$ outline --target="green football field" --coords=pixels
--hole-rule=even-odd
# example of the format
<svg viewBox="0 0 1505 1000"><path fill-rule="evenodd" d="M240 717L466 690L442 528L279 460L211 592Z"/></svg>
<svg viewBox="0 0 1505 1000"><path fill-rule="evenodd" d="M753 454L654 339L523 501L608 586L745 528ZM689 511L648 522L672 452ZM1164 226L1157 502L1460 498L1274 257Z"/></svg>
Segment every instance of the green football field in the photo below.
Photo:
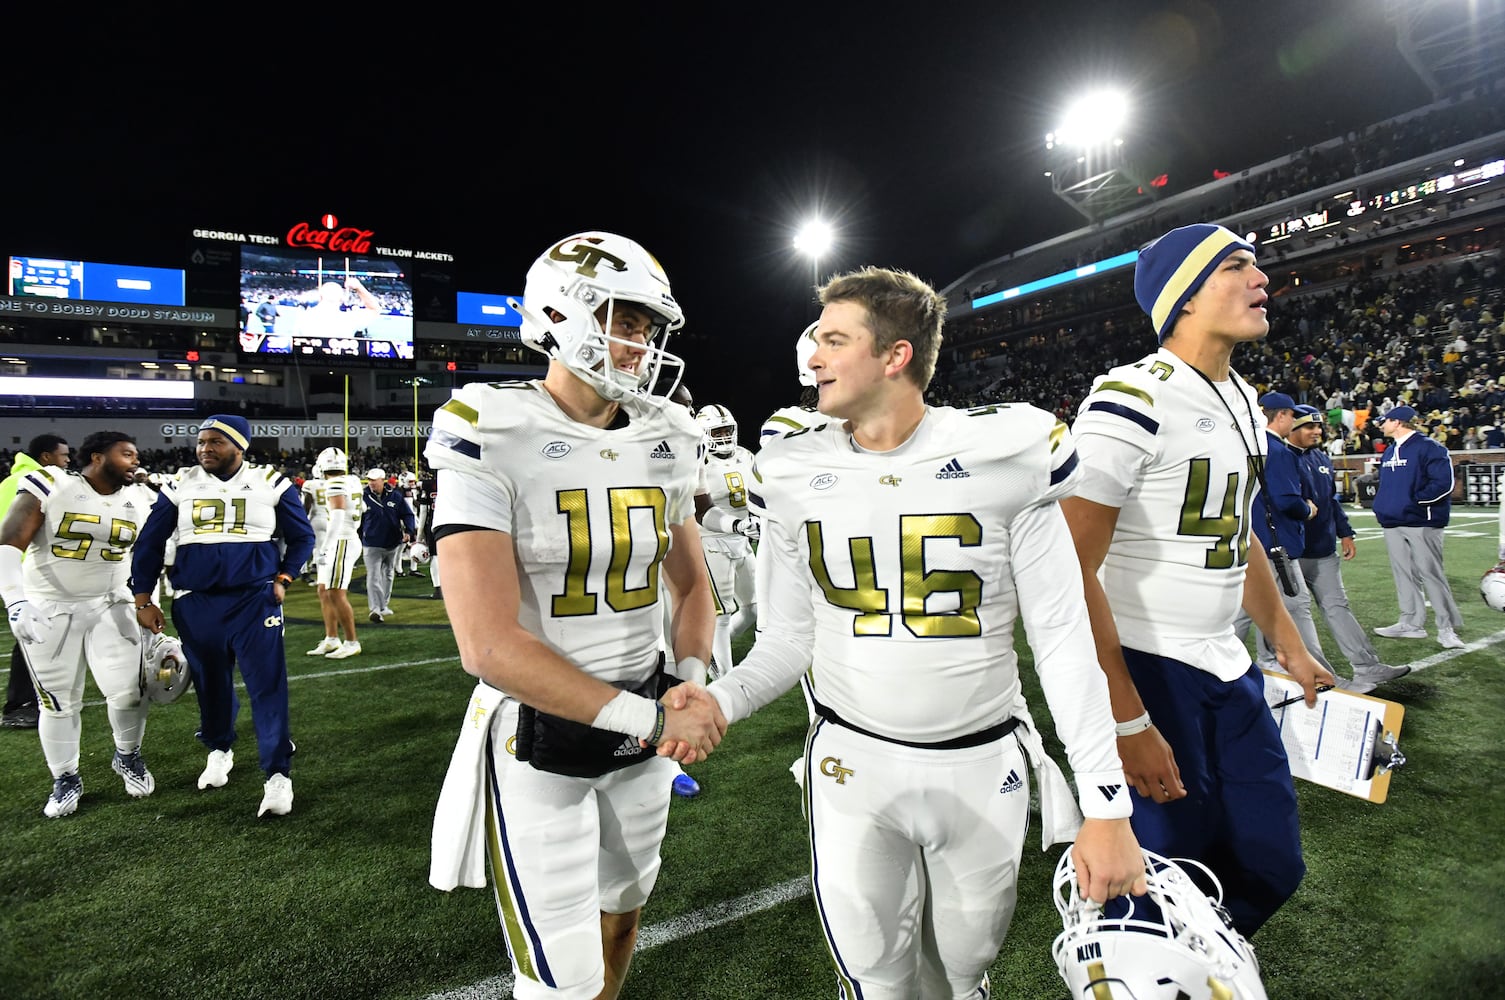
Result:
<svg viewBox="0 0 1505 1000"><path fill-rule="evenodd" d="M248 708L243 704L236 766L225 788L200 792L194 785L204 760L193 696L153 710L143 752L158 782L152 797L132 801L109 768L112 746L102 703L91 681L83 721L83 802L77 814L54 822L40 813L51 785L35 731L0 729L0 995L7 1000L38 998L494 998L511 996L507 962L490 890L435 891L426 882L432 813L473 683L459 666L453 637L427 580L402 579L388 625L366 625L364 597L353 591L365 653L341 662L303 655L322 635L313 588L297 584L286 606L297 803L289 818L257 820L261 784ZM1379 692L1407 707L1401 745L1408 758L1381 805L1298 781L1309 873L1299 892L1254 940L1272 999L1505 997L1498 970L1505 951L1505 797L1498 792L1505 713L1505 618L1479 600L1478 579L1495 560L1496 512L1462 507L1447 535L1446 557L1469 648L1446 652L1433 640L1375 640L1383 658L1416 670ZM659 886L645 910L639 950L623 996L644 1000L832 998L837 990L807 886L807 844L790 763L801 751L806 708L796 691L731 730L717 755L691 769L705 790L696 800L673 800ZM1060 923L1049 900L1050 876L1061 847L1042 854L1034 831L1027 842L1017 917L992 973L994 997L1059 1000L1067 995L1049 954ZM1355 612L1366 626L1390 624L1398 615L1383 543L1368 513L1353 511L1361 555L1343 569ZM1048 727L1049 715L1031 669L1024 678L1036 718Z"/></svg>

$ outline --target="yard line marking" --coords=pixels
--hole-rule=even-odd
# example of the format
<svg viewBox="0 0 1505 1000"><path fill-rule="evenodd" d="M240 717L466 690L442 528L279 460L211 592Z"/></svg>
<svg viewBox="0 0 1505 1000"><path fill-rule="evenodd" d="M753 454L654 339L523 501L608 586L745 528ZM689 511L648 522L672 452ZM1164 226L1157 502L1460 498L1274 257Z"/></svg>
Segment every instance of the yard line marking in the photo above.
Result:
<svg viewBox="0 0 1505 1000"><path fill-rule="evenodd" d="M700 910L640 929L634 953L639 952L735 921L810 894L810 880L808 876L800 876L782 883L733 899L710 905ZM426 1000L504 1000L512 995L513 975L509 972L454 990L430 995Z"/></svg>
<svg viewBox="0 0 1505 1000"><path fill-rule="evenodd" d="M356 668L349 668L302 674L289 674L288 680L290 684L296 681L355 675L443 663L459 663L459 656L450 656ZM86 701L83 707L97 707L107 704L103 699ZM247 691L244 682L237 679L236 688L240 691Z"/></svg>
<svg viewBox="0 0 1505 1000"><path fill-rule="evenodd" d="M1446 649L1441 652L1409 664L1413 673L1448 661L1462 655L1482 650L1491 645L1505 641L1505 631L1501 631L1480 639L1469 642L1462 649Z"/></svg>

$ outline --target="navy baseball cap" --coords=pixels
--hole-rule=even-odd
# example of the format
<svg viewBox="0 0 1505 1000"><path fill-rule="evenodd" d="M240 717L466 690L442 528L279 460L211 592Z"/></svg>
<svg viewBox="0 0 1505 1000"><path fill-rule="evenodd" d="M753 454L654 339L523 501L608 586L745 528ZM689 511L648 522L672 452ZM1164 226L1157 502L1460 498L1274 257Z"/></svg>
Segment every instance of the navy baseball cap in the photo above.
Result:
<svg viewBox="0 0 1505 1000"><path fill-rule="evenodd" d="M1297 405L1292 397L1285 393L1272 391L1267 393L1260 397L1259 404L1262 408L1273 410L1295 410Z"/></svg>
<svg viewBox="0 0 1505 1000"><path fill-rule="evenodd" d="M1381 422L1393 419L1404 421L1411 421L1417 419L1417 411L1412 407L1408 405L1400 405L1393 408L1380 417Z"/></svg>

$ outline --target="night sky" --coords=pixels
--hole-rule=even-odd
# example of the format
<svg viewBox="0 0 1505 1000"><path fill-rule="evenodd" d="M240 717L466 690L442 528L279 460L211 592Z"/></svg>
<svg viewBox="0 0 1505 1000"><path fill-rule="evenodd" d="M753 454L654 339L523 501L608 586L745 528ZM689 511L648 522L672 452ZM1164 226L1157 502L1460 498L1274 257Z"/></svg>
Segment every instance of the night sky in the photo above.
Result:
<svg viewBox="0 0 1505 1000"><path fill-rule="evenodd" d="M1430 97L1401 57L1378 0L1267 0L1257 3L1052 0L1044 4L622 4L606 16L587 3L525 8L462 16L445 9L264 5L206 10L231 22L86 21L48 9L7 19L8 116L0 252L182 267L193 227L278 232L330 212L397 245L452 252L460 290L520 294L527 265L559 237L590 228L620 232L641 242L664 263L689 322L679 344L697 401L731 404L748 438L765 414L796 397L791 342L813 316L811 263L790 246L799 223L817 211L839 232L822 274L869 264L907 268L942 288L981 262L1078 227L1082 220L1050 192L1043 144L1070 95L1095 84L1125 87L1134 106L1124 148L1146 177L1168 173L1171 193L1427 103Z"/></svg>

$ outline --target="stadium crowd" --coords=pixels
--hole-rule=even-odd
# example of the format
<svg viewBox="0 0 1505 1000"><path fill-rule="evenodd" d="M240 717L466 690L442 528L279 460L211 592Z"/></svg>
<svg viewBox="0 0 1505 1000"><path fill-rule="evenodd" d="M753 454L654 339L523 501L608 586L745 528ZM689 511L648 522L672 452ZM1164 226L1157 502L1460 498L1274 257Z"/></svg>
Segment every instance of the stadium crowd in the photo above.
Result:
<svg viewBox="0 0 1505 1000"><path fill-rule="evenodd" d="M1331 426L1343 428L1343 454L1375 454L1386 442L1372 416L1402 403L1416 407L1426 434L1455 451L1505 447L1505 289L1496 246L1457 259L1420 261L1302 292L1290 287L1270 302L1271 333L1262 344L1235 357L1235 365L1263 392L1276 389L1327 411ZM947 335L954 347L945 354L930 393L932 402L962 406L1008 401L1032 402L1070 422L1089 387L1092 374L1139 356L1149 335L1131 306L1102 309L1078 325L1052 325L1048 318L1052 309L1067 313L1084 309L1080 297L997 315L986 313L959 321ZM1090 294L1108 302L1131 302L1128 292L1105 283Z"/></svg>

